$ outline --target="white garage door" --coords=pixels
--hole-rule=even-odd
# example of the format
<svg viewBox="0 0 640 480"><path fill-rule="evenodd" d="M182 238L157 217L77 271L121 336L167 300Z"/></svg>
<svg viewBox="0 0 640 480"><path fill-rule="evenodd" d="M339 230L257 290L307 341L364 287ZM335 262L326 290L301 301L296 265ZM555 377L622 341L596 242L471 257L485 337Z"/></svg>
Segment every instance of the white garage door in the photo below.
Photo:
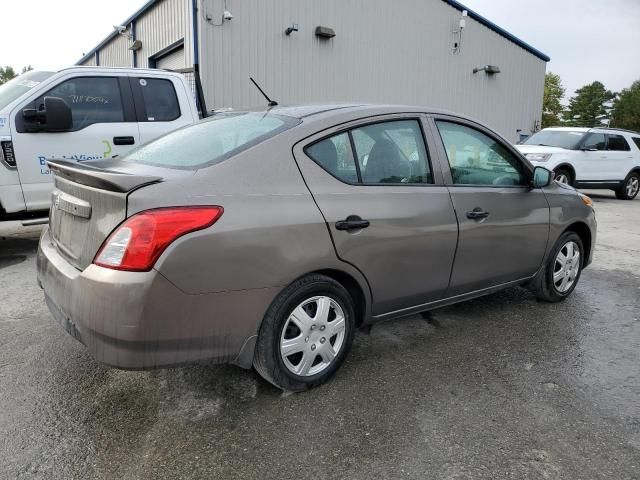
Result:
<svg viewBox="0 0 640 480"><path fill-rule="evenodd" d="M185 56L184 49L185 48L181 47L161 57L156 60L156 68L161 69L173 70L185 68Z"/></svg>

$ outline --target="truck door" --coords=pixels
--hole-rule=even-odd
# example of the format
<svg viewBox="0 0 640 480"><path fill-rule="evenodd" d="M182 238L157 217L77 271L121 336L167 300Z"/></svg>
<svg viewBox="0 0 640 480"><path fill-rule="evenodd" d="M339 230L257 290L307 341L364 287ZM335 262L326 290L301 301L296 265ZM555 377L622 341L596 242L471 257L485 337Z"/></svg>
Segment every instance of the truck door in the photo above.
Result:
<svg viewBox="0 0 640 480"><path fill-rule="evenodd" d="M72 160L82 162L122 155L138 144L140 139L129 81L127 77L93 75L89 76L72 76L65 78L46 92L30 98L27 102L16 109L12 130L13 145L27 210L33 211L49 209L52 186L50 172L45 161L54 158ZM72 127L69 131L59 132L47 132L34 126L24 119L22 112L24 108L43 109L45 96L62 98L70 107L72 114Z"/></svg>
<svg viewBox="0 0 640 480"><path fill-rule="evenodd" d="M135 100L136 111L138 116L141 143L145 143L180 127L194 123L198 119L197 112L191 110L191 106L194 102L189 97L192 93L186 91L185 85L178 76L160 77L150 75L143 77L131 77L131 85Z"/></svg>

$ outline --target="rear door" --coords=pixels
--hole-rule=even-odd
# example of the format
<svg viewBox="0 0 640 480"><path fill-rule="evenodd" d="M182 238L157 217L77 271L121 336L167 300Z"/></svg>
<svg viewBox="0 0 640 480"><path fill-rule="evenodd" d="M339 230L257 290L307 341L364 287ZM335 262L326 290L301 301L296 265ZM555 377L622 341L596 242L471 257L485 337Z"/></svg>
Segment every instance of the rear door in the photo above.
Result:
<svg viewBox="0 0 640 480"><path fill-rule="evenodd" d="M633 157L630 146L624 136L617 134L606 134L607 144L607 154L606 171L601 172L606 176L601 180L624 180L634 166Z"/></svg>
<svg viewBox="0 0 640 480"><path fill-rule="evenodd" d="M139 142L139 135L128 78L116 76L102 76L93 74L89 76L69 76L43 94L35 94L16 110L12 130L13 143L18 166L18 172L28 210L49 209L51 188L43 188L43 184L51 184L51 174L45 161L55 158L81 162L113 157L124 154ZM22 117L22 109L27 108L40 109L43 105L45 96L61 97L71 107L73 127L69 132L31 132Z"/></svg>
<svg viewBox="0 0 640 480"><path fill-rule="evenodd" d="M440 172L432 168L432 160L424 142L422 118L416 114L387 116L363 120L322 132L294 147L294 154L307 184L326 221L339 257L359 269L367 279L372 290L374 315L379 315L440 299L446 292L457 239L457 225L449 193L443 185Z"/></svg>
<svg viewBox="0 0 640 480"><path fill-rule="evenodd" d="M499 285L531 276L540 268L546 249L549 231L549 207L543 192L539 189L530 189L531 169L508 144L480 125L447 116L437 116L433 125L435 135L439 136L438 151L446 183L451 194L459 225L459 240L447 296L452 296Z"/></svg>
<svg viewBox="0 0 640 480"><path fill-rule="evenodd" d="M165 77L150 75L131 77L131 85L135 101L135 105L139 126L141 143L146 143L164 134L186 125L192 124L197 118L197 113L190 110L191 103L188 96L192 93L186 91L184 83L179 81L179 77L173 76Z"/></svg>

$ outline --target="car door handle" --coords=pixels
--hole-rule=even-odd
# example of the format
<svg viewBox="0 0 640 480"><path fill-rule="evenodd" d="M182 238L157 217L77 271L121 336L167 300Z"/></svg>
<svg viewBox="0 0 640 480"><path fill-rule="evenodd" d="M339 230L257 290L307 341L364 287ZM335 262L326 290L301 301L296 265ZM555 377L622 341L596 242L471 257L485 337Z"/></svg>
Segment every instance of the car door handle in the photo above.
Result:
<svg viewBox="0 0 640 480"><path fill-rule="evenodd" d="M369 220L365 220L360 217L356 215L350 215L344 220L337 221L335 224L335 228L338 230L351 230L367 228L370 224Z"/></svg>
<svg viewBox="0 0 640 480"><path fill-rule="evenodd" d="M116 136L118 137L113 137L113 144L116 145L131 145L135 144L135 140L133 136Z"/></svg>
<svg viewBox="0 0 640 480"><path fill-rule="evenodd" d="M486 218L490 215L490 213L482 210L480 207L476 207L471 211L466 212L466 215L468 219L479 220Z"/></svg>

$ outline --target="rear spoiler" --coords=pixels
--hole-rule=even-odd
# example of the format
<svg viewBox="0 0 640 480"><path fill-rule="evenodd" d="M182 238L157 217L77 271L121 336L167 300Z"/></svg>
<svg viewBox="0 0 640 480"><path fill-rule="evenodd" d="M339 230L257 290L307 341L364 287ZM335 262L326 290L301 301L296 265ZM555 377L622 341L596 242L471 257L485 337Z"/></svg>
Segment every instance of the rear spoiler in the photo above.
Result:
<svg viewBox="0 0 640 480"><path fill-rule="evenodd" d="M65 160L48 160L47 164L52 172L58 176L86 186L92 187L115 192L125 193L142 186L163 181L162 177L125 173L94 167L88 164Z"/></svg>

